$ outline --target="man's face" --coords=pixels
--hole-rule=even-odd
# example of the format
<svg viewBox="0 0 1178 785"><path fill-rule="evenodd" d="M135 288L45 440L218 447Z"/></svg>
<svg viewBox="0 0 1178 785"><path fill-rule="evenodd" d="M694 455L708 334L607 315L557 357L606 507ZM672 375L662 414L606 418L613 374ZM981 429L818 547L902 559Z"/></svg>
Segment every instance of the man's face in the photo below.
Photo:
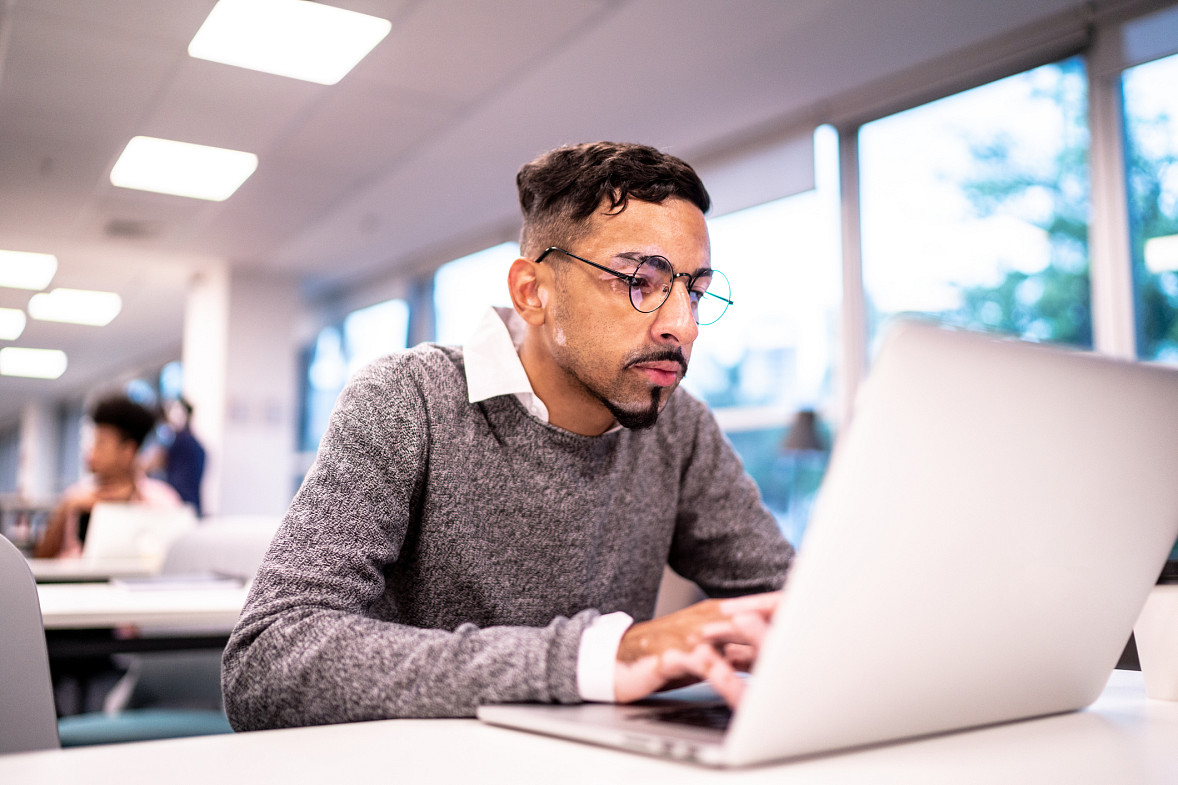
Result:
<svg viewBox="0 0 1178 785"><path fill-rule="evenodd" d="M692 315L685 278L676 279L666 303L651 313L641 313L632 306L626 282L574 259L556 256L559 261L548 341L551 355L572 386L579 387L587 399L607 408L618 422L629 428L650 427L685 373L698 328ZM703 213L688 201L673 198L657 204L630 199L627 208L617 215L594 214L590 233L565 250L620 272L633 273L639 257L658 255L670 261L676 273L691 273L710 268L710 245Z"/></svg>
<svg viewBox="0 0 1178 785"><path fill-rule="evenodd" d="M118 429L109 425L97 424L94 428L91 443L86 456L88 469L99 479L111 479L132 473L137 450L135 443L124 438Z"/></svg>

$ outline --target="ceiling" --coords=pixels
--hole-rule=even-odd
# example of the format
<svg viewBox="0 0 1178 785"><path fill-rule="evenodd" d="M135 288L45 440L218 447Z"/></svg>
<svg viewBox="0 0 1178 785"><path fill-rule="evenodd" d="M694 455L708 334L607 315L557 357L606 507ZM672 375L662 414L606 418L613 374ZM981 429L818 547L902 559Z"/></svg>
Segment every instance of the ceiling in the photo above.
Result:
<svg viewBox="0 0 1178 785"><path fill-rule="evenodd" d="M29 399L75 395L126 370L178 355L186 284L201 266L223 261L258 274L295 277L311 297L361 285L380 275L437 263L512 235L518 223L513 176L521 163L558 144L602 138L644 141L692 159L773 128L820 116L827 100L1084 3L1079 0L499 0L333 0L330 4L388 18L393 32L337 86L318 85L190 58L185 50L215 0L0 0L0 248L54 253L60 262L53 285L119 291L123 312L104 329L32 321L15 345L66 349L71 361L65 376L53 382L0 378L0 427L12 422ZM227 201L214 203L112 187L108 173L127 142L139 134L255 152L261 160L256 173ZM24 307L32 293L0 289L0 306Z"/></svg>

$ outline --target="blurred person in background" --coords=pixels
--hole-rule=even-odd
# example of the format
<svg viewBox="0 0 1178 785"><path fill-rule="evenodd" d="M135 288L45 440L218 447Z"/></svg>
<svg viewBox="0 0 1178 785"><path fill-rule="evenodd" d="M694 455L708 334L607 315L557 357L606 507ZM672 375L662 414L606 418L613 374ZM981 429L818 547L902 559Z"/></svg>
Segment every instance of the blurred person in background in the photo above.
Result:
<svg viewBox="0 0 1178 785"><path fill-rule="evenodd" d="M149 473L161 478L177 492L183 502L192 505L197 515L202 516L201 487L206 460L206 451L191 429L192 405L183 396L165 403L164 412L166 422L159 435L160 446L155 450L149 463Z"/></svg>
<svg viewBox="0 0 1178 785"><path fill-rule="evenodd" d="M101 398L90 412L94 427L85 458L90 475L68 488L51 514L45 532L38 542L33 555L38 558L75 557L81 554L92 508L97 502L120 502L172 507L182 504L181 496L167 483L147 477L138 460L140 448L155 424L156 418L151 411L121 393Z"/></svg>

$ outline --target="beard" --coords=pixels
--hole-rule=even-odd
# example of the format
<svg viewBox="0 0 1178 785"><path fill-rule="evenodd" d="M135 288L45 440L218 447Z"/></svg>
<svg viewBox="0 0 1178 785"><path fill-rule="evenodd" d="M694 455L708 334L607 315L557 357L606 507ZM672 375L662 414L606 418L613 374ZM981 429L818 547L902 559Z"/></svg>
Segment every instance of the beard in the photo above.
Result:
<svg viewBox="0 0 1178 785"><path fill-rule="evenodd" d="M592 384L581 378L584 387L606 407L622 427L632 430L641 430L654 426L663 407L678 384L668 387L652 386L649 392L649 403L643 402L628 404L622 403ZM687 369L687 362L682 351L678 348L647 351L631 356L622 367L626 369L638 364L648 362L674 361L682 365L684 377Z"/></svg>
<svg viewBox="0 0 1178 785"><path fill-rule="evenodd" d="M575 314L567 314L563 308L554 308L553 314L559 326L557 332L563 337L553 345L553 357L562 370L590 397L602 404L622 427L632 430L646 429L655 425L661 410L679 382L666 387L654 386L641 386L637 380L625 377L633 366L648 362L676 362L682 369L681 378L686 375L688 364L686 355L681 347L648 347L634 351L624 358L614 375L602 368L602 358L598 353L600 345L595 339L592 328L587 329L581 325L582 319ZM569 296L564 290L558 277L558 291L564 299Z"/></svg>
<svg viewBox="0 0 1178 785"><path fill-rule="evenodd" d="M660 398L660 388L656 387L651 390L650 406L640 409L624 409L618 404L602 396L597 396L623 428L633 430L639 430L651 427L655 424L661 411Z"/></svg>

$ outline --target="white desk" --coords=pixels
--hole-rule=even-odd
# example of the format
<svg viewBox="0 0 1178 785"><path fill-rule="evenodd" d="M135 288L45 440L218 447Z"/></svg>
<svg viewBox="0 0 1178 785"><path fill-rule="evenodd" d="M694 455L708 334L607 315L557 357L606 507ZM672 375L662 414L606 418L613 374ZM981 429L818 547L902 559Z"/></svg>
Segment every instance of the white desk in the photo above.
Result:
<svg viewBox="0 0 1178 785"><path fill-rule="evenodd" d="M113 578L144 577L157 573L159 568L158 560L136 559L113 559L96 561L84 559L80 558L49 559L37 558L27 560L31 570L37 582L70 582L101 581Z"/></svg>
<svg viewBox="0 0 1178 785"><path fill-rule="evenodd" d="M717 771L482 725L472 720L398 720L0 756L0 782L31 785L84 782L88 785L168 785L277 782L286 785L401 781L413 783L563 783L640 783L682 785L697 783L871 783L875 785L967 785L971 783L1101 785L1172 785L1178 781L1178 704L1145 700L1140 673L1118 671L1095 706L1083 712L859 751L737 771Z"/></svg>
<svg viewBox="0 0 1178 785"><path fill-rule="evenodd" d="M248 587L152 588L132 588L110 583L62 583L37 585L45 629L110 628L124 626L187 626L231 630L245 602Z"/></svg>

